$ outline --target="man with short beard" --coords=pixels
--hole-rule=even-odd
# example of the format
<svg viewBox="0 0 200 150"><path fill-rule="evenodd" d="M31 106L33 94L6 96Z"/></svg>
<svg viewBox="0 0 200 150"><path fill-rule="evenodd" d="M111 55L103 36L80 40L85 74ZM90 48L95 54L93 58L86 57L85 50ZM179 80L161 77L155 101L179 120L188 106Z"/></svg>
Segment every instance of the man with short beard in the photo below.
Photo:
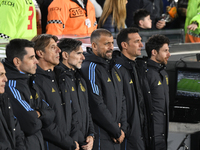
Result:
<svg viewBox="0 0 200 150"><path fill-rule="evenodd" d="M113 37L111 33L107 30L103 29L96 29L91 35L91 39L92 50L88 50L88 52L85 56L85 60L82 65L81 71L86 81L88 89L89 100L89 104L94 125L96 133L94 145L94 150L120 150L120 145L123 141L125 136L125 132L127 124L126 121L126 116L125 99L123 93L123 84L121 76L117 68L112 61L112 55L114 46L113 45Z"/></svg>
<svg viewBox="0 0 200 150"><path fill-rule="evenodd" d="M81 75L80 72L81 67L82 63L85 58L83 54L83 50L81 46L82 42L74 39L64 38L65 39L61 39L57 46L61 49L60 62L59 66L56 66L56 73L57 79L58 84L64 99L70 99L70 104L74 106L72 107L77 111L78 131L78 142L80 146L80 148L86 150L90 150L93 148L94 136L94 128L88 104L88 92L87 87L85 81Z"/></svg>
<svg viewBox="0 0 200 150"><path fill-rule="evenodd" d="M152 141L156 141L154 142L155 148L155 150L167 150L168 125L169 121L169 101L168 76L165 70L165 66L167 63L169 56L170 58L169 45L169 39L166 37L162 35L154 35L148 39L145 46L147 55L148 55L148 59L146 60L137 60L138 68L138 72L141 80L140 80L142 87L145 100L148 101L146 108L149 120L149 121L153 123L152 131L153 131Z"/></svg>

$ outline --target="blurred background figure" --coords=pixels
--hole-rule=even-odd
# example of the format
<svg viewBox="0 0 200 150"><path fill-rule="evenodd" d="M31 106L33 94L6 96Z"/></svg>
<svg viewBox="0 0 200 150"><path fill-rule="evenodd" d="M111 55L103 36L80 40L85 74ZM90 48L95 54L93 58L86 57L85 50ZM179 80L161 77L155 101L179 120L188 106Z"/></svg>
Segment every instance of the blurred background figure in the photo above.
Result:
<svg viewBox="0 0 200 150"><path fill-rule="evenodd" d="M36 16L37 30L37 35L42 34L42 28L41 19L42 15L41 17L41 12L38 1L40 0L33 0L35 6L36 12Z"/></svg>
<svg viewBox="0 0 200 150"><path fill-rule="evenodd" d="M7 39L12 38L10 39L17 38L31 39L37 34L36 19L36 13L35 6L32 0L25 0L27 1L21 0L0 0L0 14L2 14L0 18L0 39Z"/></svg>
<svg viewBox="0 0 200 150"><path fill-rule="evenodd" d="M143 4L142 8L146 9L149 13L150 11L150 14L152 22L152 30L163 29L165 27L166 23L166 22L163 18L162 20L163 8L163 1L161 0L143 0Z"/></svg>
<svg viewBox="0 0 200 150"><path fill-rule="evenodd" d="M78 0L74 1L68 0L55 0L49 5L48 10L46 32L47 34L58 35L64 35L68 34L75 35L89 35L97 28L97 24L95 14L95 9L93 5L90 0Z"/></svg>
<svg viewBox="0 0 200 150"><path fill-rule="evenodd" d="M126 5L126 14L127 12L126 23L127 27L129 27L133 26L134 22L133 24L133 15L136 10L142 8L143 4L143 0L128 0L128 5Z"/></svg>
<svg viewBox="0 0 200 150"><path fill-rule="evenodd" d="M152 21L150 17L150 13L144 9L138 9L134 14L133 21L134 19L134 27L136 27L140 29L140 31L142 30L151 29L152 27Z"/></svg>
<svg viewBox="0 0 200 150"><path fill-rule="evenodd" d="M188 43L200 42L200 36L199 38L200 29L199 24L200 26L200 0L188 0L187 12L186 16L185 27L185 34L186 34L185 38L185 42Z"/></svg>
<svg viewBox="0 0 200 150"><path fill-rule="evenodd" d="M106 0L104 4L103 11L98 23L98 28L104 28L108 30L112 33L117 33L120 29L125 28L126 10L126 5L128 1L126 0Z"/></svg>
<svg viewBox="0 0 200 150"><path fill-rule="evenodd" d="M101 16L102 12L102 8L99 3L95 0L90 0L94 6L95 10L95 13L97 21L98 23L98 21Z"/></svg>

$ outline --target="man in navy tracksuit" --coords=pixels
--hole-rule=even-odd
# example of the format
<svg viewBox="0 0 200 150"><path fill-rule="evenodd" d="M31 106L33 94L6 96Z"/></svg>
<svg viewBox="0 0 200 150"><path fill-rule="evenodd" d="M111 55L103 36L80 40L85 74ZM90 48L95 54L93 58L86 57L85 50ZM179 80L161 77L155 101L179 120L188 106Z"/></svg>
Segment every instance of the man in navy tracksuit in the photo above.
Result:
<svg viewBox="0 0 200 150"><path fill-rule="evenodd" d="M142 93L141 87L139 82L139 78L136 69L136 60L135 62L136 57L141 55L141 49L143 46L140 35L138 34L139 30L136 28L125 28L127 29L122 29L119 33L117 37L117 43L119 48L121 52L117 51L113 52L115 53L119 53L119 56L115 57L115 62L119 69L122 75L124 84L123 90L126 98L127 113L127 117L128 127L125 142L123 142L122 146L122 150L143 150L147 149L146 145L145 144L145 138L147 138L147 132L146 127L147 123L145 122L146 118L145 109L144 99ZM148 150L150 150L150 148L148 148Z"/></svg>
<svg viewBox="0 0 200 150"><path fill-rule="evenodd" d="M36 83L40 88L50 106L53 108L56 114L53 124L47 128L42 131L44 138L46 141L46 147L51 150L61 150L65 149L70 150L79 150L79 145L76 141L78 140L78 136L75 134L77 129L76 122L73 121L72 111L70 101L70 99L65 99L58 85L55 74L56 70L55 66L59 64L59 53L62 51L57 47L57 43L58 38L55 36L46 34L42 34L35 37L31 40L35 43L34 49L39 62L38 67L36 71Z"/></svg>
<svg viewBox="0 0 200 150"><path fill-rule="evenodd" d="M91 38L92 50L88 50L88 52L85 56L85 60L82 65L81 71L86 81L88 89L89 100L89 104L94 125L96 134L95 139L94 146L93 150L120 150L120 145L123 141L125 136L125 132L127 124L126 121L126 114L125 99L123 93L123 85L122 78L117 66L113 66L112 60L113 44L113 37L111 33L107 30L103 29L97 29L91 34Z"/></svg>
<svg viewBox="0 0 200 150"><path fill-rule="evenodd" d="M7 81L6 72L2 63L0 63L0 134L0 149L5 150L10 149L21 150L25 150L26 148L24 144L24 135L20 128L19 122L13 114L13 110L11 106L10 99L8 98L6 93L4 93L5 89L5 85Z"/></svg>
<svg viewBox="0 0 200 150"><path fill-rule="evenodd" d="M11 100L11 103L13 107L14 115L18 118L21 128L24 132L25 136L25 145L27 149L32 150L44 150L44 144L43 137L41 131L44 128L48 127L53 122L55 114L53 110L49 106L46 101L44 101L42 94L36 85L34 80L35 76L37 60L35 57L34 47L34 43L27 40L21 39L15 39L10 41L10 42L6 47L6 55L7 57L3 63L5 67L7 74L8 81L6 85L6 92Z"/></svg>
<svg viewBox="0 0 200 150"><path fill-rule="evenodd" d="M94 136L94 128L91 116L89 109L88 100L88 92L86 84L80 73L80 69L83 61L85 58L83 54L83 50L81 46L83 42L73 39L65 38L60 40L60 41L57 46L61 49L60 58L61 61L58 67L56 65L57 71L59 67L62 71L59 73L56 72L57 77L60 89L61 89L61 93L65 94L64 99L68 98L67 94L68 95L70 95L70 100L71 100L75 110L76 110L78 119L77 118L79 131L78 133L78 137L79 137L78 141L81 149L85 149L90 150L93 148Z"/></svg>

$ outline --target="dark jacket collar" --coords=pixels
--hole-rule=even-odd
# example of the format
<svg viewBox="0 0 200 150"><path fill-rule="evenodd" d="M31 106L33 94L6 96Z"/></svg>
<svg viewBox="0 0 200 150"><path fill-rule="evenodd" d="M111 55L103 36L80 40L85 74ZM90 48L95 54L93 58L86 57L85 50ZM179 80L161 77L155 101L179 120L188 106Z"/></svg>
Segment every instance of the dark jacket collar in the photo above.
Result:
<svg viewBox="0 0 200 150"><path fill-rule="evenodd" d="M11 63L6 59L5 59L1 62L4 64L6 72L6 75L9 80L11 79L15 80L20 79L28 80L30 77L34 77L34 76L30 74L26 74L22 72L21 72L14 66L15 65Z"/></svg>
<svg viewBox="0 0 200 150"><path fill-rule="evenodd" d="M44 76L51 79L52 81L55 77L54 71L50 70L52 69L44 70L38 65L37 64L36 77L38 73L38 75L43 75ZM55 68L54 67L54 69L55 69Z"/></svg>
<svg viewBox="0 0 200 150"><path fill-rule="evenodd" d="M92 49L87 49L87 53L84 53L85 57L85 60L83 61L89 61L99 64L103 66L107 69L111 69L110 68L111 64L110 66L111 62L110 60L107 60L103 58L96 56L92 51Z"/></svg>
<svg viewBox="0 0 200 150"><path fill-rule="evenodd" d="M151 59L148 59L147 63L148 61L147 65L148 63L148 67L152 67L159 71L160 71L166 68L166 66L162 64L160 64L156 62Z"/></svg>
<svg viewBox="0 0 200 150"><path fill-rule="evenodd" d="M119 63L120 64L127 69L131 70L134 65L135 67L136 62L132 60L131 60L125 56L121 53L120 54L119 53L117 57L116 55L116 59L114 58L116 62L114 63Z"/></svg>

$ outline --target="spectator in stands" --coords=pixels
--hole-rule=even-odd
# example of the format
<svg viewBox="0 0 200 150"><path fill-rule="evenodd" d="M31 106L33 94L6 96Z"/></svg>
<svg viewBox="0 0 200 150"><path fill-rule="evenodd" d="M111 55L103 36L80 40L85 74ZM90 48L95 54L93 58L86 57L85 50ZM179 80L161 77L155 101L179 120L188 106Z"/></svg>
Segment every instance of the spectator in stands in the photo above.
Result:
<svg viewBox="0 0 200 150"><path fill-rule="evenodd" d="M73 0L75 1L69 0L55 0L49 5L48 10L48 12L46 32L47 34L60 35L64 35L68 34L75 35L89 35L97 28L97 24L95 16L95 10L93 5L90 0Z"/></svg>
<svg viewBox="0 0 200 150"><path fill-rule="evenodd" d="M48 105L39 89L35 84L34 75L36 71L36 65L38 62L35 56L34 47L33 49L34 43L24 39L12 39L6 47L6 58L4 64L6 70L6 74L8 78L8 82L6 85L6 92L11 100L11 103L13 107L14 114L18 119L22 130L25 134L25 145L28 150L44 150L44 142L42 134L41 129L47 128L53 122L55 115L53 110Z"/></svg>
<svg viewBox="0 0 200 150"><path fill-rule="evenodd" d="M132 27L134 23L133 20L133 15L136 10L143 8L143 0L128 0L128 5L126 5L126 12L127 16L126 17L126 22L125 20L127 27Z"/></svg>
<svg viewBox="0 0 200 150"><path fill-rule="evenodd" d="M120 56L114 57L115 63L118 67L122 75L123 84L123 88L124 94L126 98L126 104L128 128L125 140L126 139L121 146L121 150L146 150L147 145L145 145L147 138L146 139L147 135L146 136L144 135L148 133L145 130L147 125L146 121L147 121L145 111L144 99L142 94L142 90L139 81L139 77L136 70L136 65L137 67L136 60L135 62L136 57L141 55L141 49L143 46L140 35L138 34L139 30L136 28L125 28L127 29L122 29L117 36L117 40L118 46L121 52L120 54L117 50L113 53L118 52Z"/></svg>
<svg viewBox="0 0 200 150"><path fill-rule="evenodd" d="M54 67L59 64L59 54L61 51L57 46L58 37L47 34L42 34L35 37L31 40L36 43L34 47L36 55L39 62L36 72L36 78L35 82L39 87L41 91L45 96L46 99L49 104L54 110L56 112L56 116L52 125L47 128L43 130L43 134L44 138L47 142L46 141L46 146L50 150L55 150L72 149L79 150L79 144L75 141L78 141L78 137L75 133L77 132L77 121L72 114L72 109L70 103L70 99L66 99L62 98L59 87L57 81L56 83L55 71ZM69 91L64 91L67 92Z"/></svg>
<svg viewBox="0 0 200 150"><path fill-rule="evenodd" d="M60 73L56 73L60 89L64 96L62 97L65 99L70 99L70 100L74 106L76 111L77 111L79 133L79 137L78 141L81 148L82 149L86 149L90 150L93 148L94 136L94 128L93 123L89 109L88 98L88 93L87 86L84 79L83 78L80 73L81 66L83 61L85 58L83 54L83 50L81 46L82 42L74 39L64 38L58 43L58 46L61 50L60 61L61 59L60 65L55 67L60 70L61 70ZM68 94L64 91L68 90Z"/></svg>
<svg viewBox="0 0 200 150"><path fill-rule="evenodd" d="M151 141L155 146L155 150L167 150L168 127L169 123L169 101L168 76L166 71L165 70L165 66L167 63L169 56L170 58L169 47L169 39L166 37L162 35L154 35L148 39L145 46L147 55L148 55L148 59L140 60L137 59L138 69L138 73L141 79L142 80L140 80L143 91L145 102L146 109L148 117L149 127L151 128L151 132L154 132L152 137L152 133L150 133L151 137Z"/></svg>
<svg viewBox="0 0 200 150"><path fill-rule="evenodd" d="M177 3L173 1L172 1L170 5L164 8L165 10L166 8L168 12L171 11L171 13L176 11L172 11L170 10L171 8L174 9L171 7L176 7L177 11L177 15L175 12L176 15L173 16L175 16L174 18L170 17L169 22L166 24L165 29L180 29L180 28L184 29L185 22L186 18L186 14L187 10L188 0L178 0L178 2Z"/></svg>
<svg viewBox="0 0 200 150"><path fill-rule="evenodd" d="M18 150L24 150L26 149L24 143L24 135L20 128L19 122L18 122L16 117L14 117L12 109L9 98L8 98L6 93L4 93L4 88L7 81L6 72L2 63L0 63L0 104L0 145L0 149L3 150L9 150L13 149Z"/></svg>
<svg viewBox="0 0 200 150"><path fill-rule="evenodd" d="M161 0L143 0L143 6L142 8L146 9L149 13L150 11L150 15L152 22L152 30L161 29L163 29L165 27L166 23L164 19L162 19L163 9L163 1Z"/></svg>
<svg viewBox="0 0 200 150"><path fill-rule="evenodd" d="M1 1L0 8L0 15L1 13L0 22L0 38L7 39L12 38L10 39L19 38L31 39L37 34L36 19L36 13L34 4L32 0L3 0L5 1Z"/></svg>
<svg viewBox="0 0 200 150"><path fill-rule="evenodd" d="M104 28L108 30L112 33L117 33L120 29L125 28L126 10L126 8L127 0L106 0L104 4L103 11L103 12L99 20L98 24L98 28Z"/></svg>
<svg viewBox="0 0 200 150"><path fill-rule="evenodd" d="M178 20L175 22L179 25L174 28L184 28L186 17L187 8L188 4L188 0L179 0L178 3L177 10L178 16L176 20Z"/></svg>
<svg viewBox="0 0 200 150"><path fill-rule="evenodd" d="M122 143L125 137L125 132L127 127L126 118L126 107L125 99L123 93L123 83L121 77L121 75L118 70L117 66L113 66L113 63L111 62L113 49L113 38L112 33L105 29L96 29L91 35L92 50L88 50L88 52L85 56L85 60L82 65L81 71L85 80L87 84L88 89L89 103L90 108L92 117L94 124L96 135L95 137L96 139L94 143L94 150L120 150L120 143Z"/></svg>
<svg viewBox="0 0 200 150"><path fill-rule="evenodd" d="M150 18L150 13L144 9L138 9L134 14L133 18L134 20L134 27L136 27L140 29L140 30L151 29L152 25L152 20Z"/></svg>
<svg viewBox="0 0 200 150"><path fill-rule="evenodd" d="M200 42L200 36L199 38L200 30L200 0L189 0L188 3L186 18L185 25L185 34L186 34L185 38L185 42L189 43L192 42L190 43L196 42Z"/></svg>

